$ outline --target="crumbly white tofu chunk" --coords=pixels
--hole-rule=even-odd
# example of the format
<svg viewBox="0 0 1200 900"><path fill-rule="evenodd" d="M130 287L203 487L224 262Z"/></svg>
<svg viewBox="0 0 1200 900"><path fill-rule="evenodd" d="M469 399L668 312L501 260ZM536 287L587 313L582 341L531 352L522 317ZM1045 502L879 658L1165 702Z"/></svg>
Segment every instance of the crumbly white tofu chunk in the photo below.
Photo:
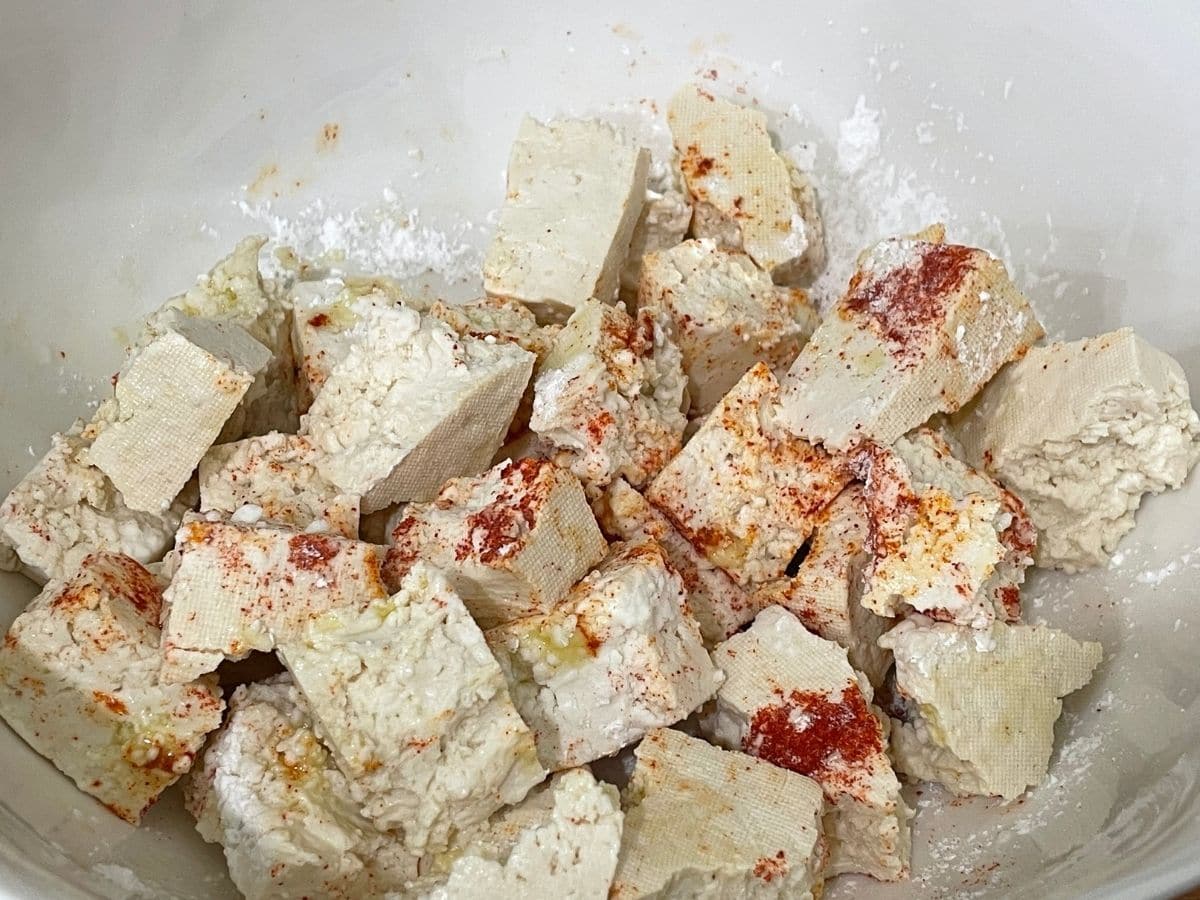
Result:
<svg viewBox="0 0 1200 900"><path fill-rule="evenodd" d="M78 420L69 431L52 436L50 448L35 468L16 485L0 505L0 548L11 547L12 555L4 567L18 570L40 584L70 576L90 553L107 552L126 554L144 565L160 559L170 547L182 517L194 500L194 492L185 489L164 512L146 512L130 509L107 476L84 460L90 441L83 436L84 423Z"/></svg>
<svg viewBox="0 0 1200 900"><path fill-rule="evenodd" d="M393 586L418 559L444 570L480 627L489 628L517 618L548 611L607 553L607 546L577 477L548 460L527 458L501 463L481 476L449 480L431 504L409 504L391 531L391 541L384 572L385 582Z"/></svg>
<svg viewBox="0 0 1200 900"><path fill-rule="evenodd" d="M615 540L630 541L653 540L661 547L669 563L682 579L689 609L698 622L706 646L712 647L724 640L752 619L760 608L725 572L703 557L645 497L619 477L594 504L602 529Z"/></svg>
<svg viewBox="0 0 1200 900"><path fill-rule="evenodd" d="M534 748L534 737L514 707L504 677L481 632L441 572L420 562L410 571L397 593L361 611L335 610L312 622L298 637L279 646L280 655L306 699L318 731L331 751L364 815L381 828L401 831L405 845L418 854L446 849L457 832L484 821L500 807L520 801L545 775Z"/></svg>
<svg viewBox="0 0 1200 900"><path fill-rule="evenodd" d="M384 548L327 534L299 532L267 523L248 524L190 517L178 531L176 547L179 557L174 575L164 597L166 604L162 642L163 662L162 679L168 683L186 681L217 668L223 658L242 659L254 651L269 651L298 635L309 621L332 609L356 611L388 596L381 577Z"/></svg>
<svg viewBox="0 0 1200 900"><path fill-rule="evenodd" d="M695 208L691 229L696 237L713 239L729 248L746 252L776 283L790 284L815 274L824 263L823 227L817 211L815 192L809 180L774 149L763 112L717 98L694 84L682 88L671 101L668 118L686 184Z"/></svg>
<svg viewBox="0 0 1200 900"><path fill-rule="evenodd" d="M817 516L851 479L846 461L789 434L779 423L779 385L769 368L761 362L744 375L707 418L681 452L675 456L649 486L646 495L702 554L746 588L783 576L790 561L815 526Z"/></svg>
<svg viewBox="0 0 1200 900"><path fill-rule="evenodd" d="M621 267L645 201L649 152L629 141L608 124L592 120L561 120L543 124L526 116L521 125L508 162L506 202L501 209L497 230L484 259L483 274L486 294L524 302L543 321L562 321L591 297L607 302L616 298Z"/></svg>
<svg viewBox="0 0 1200 900"><path fill-rule="evenodd" d="M129 556L101 553L86 557L70 578L50 582L13 623L0 648L0 715L31 746L119 817L135 825L165 789L189 771L207 733L219 727L224 706L215 676L177 685L159 683L161 586L154 576Z"/></svg>
<svg viewBox="0 0 1200 900"><path fill-rule="evenodd" d="M864 254L843 298L827 313L783 380L782 420L795 434L834 450L844 450L867 438L885 447L938 412L954 412L971 399L1004 364L1023 355L1044 333L1025 296L1012 284L1002 262L981 249L911 238L894 238L880 242Z"/></svg>
<svg viewBox="0 0 1200 900"><path fill-rule="evenodd" d="M608 755L641 738L649 729L669 725L685 718L714 694L721 678L704 648L698 625L687 609L682 580L669 566L662 548L652 542L615 545L604 563L582 580L556 608L547 614L517 620L487 631L487 640L506 675L518 710L535 733L540 761L550 771L574 767Z"/></svg>
<svg viewBox="0 0 1200 900"><path fill-rule="evenodd" d="M232 694L228 718L205 752L202 765L188 783L185 802L205 840L222 844L232 880L246 900L301 896L313 900L352 900L384 897L389 891L402 889L417 873L417 858L404 849L397 835L380 831L361 814L344 777L319 739L301 696L285 673L264 682L241 686Z"/></svg>
<svg viewBox="0 0 1200 900"><path fill-rule="evenodd" d="M212 447L199 463L200 511L233 515L247 505L263 519L303 531L310 528L328 531L352 539L357 538L359 526L359 497L343 493L320 475L317 466L319 452L309 436L273 433Z"/></svg>
<svg viewBox="0 0 1200 900"><path fill-rule="evenodd" d="M912 844L908 822L912 815L900 794L900 785L887 756L887 730L882 713L872 705L873 693L869 682L851 667L844 648L808 632L794 615L779 606L763 610L749 629L731 638L714 650L714 662L727 674L711 711L700 720L705 735L727 749L738 750L811 778L821 785L829 805L824 824L830 851L826 875L858 872L891 882L908 877Z"/></svg>
<svg viewBox="0 0 1200 900"><path fill-rule="evenodd" d="M177 313L163 320L167 329L128 357L115 384L114 396L102 403L84 435L93 441L85 452L88 463L103 471L117 488L128 508L157 514L168 510L196 469L201 458L217 438L260 371L264 370L271 357L269 351L239 326Z"/></svg>
<svg viewBox="0 0 1200 900"><path fill-rule="evenodd" d="M806 629L845 648L852 667L864 674L875 689L881 685L891 665L891 653L877 646L877 638L894 623L865 608L860 602L864 586L865 570L870 560L867 514L861 485L851 483L820 515L808 544L808 549L794 576L766 583L751 595L749 606L757 611L774 605L785 608L799 619Z"/></svg>
<svg viewBox="0 0 1200 900"><path fill-rule="evenodd" d="M711 240L692 240L649 255L643 261L638 307L662 309L671 327L670 334L680 349L688 378L692 416L708 413L756 362L765 362L775 371L784 373L820 320L803 290L777 287L747 254L720 249Z"/></svg>
<svg viewBox="0 0 1200 900"><path fill-rule="evenodd" d="M513 344L458 336L446 325L403 305L389 307L373 304L361 310L352 345L336 364L303 420L303 429L322 452L317 470L343 491L361 495L362 511L368 513L398 501L430 501L447 479L484 471L504 439L531 374L535 356Z"/></svg>
<svg viewBox="0 0 1200 900"><path fill-rule="evenodd" d="M694 898L808 900L821 896L826 848L822 824L824 803L821 788L811 779L744 754L722 750L672 729L652 731L637 749L637 768L624 796L626 813L621 852L610 900L690 900Z"/></svg>
<svg viewBox="0 0 1200 900"><path fill-rule="evenodd" d="M1061 698L1085 686L1103 656L1099 643L1078 641L1050 627L995 623L988 639L973 630L914 614L883 636L879 642L893 651L896 664L896 689L908 706L906 720L892 719L892 753L897 769L913 777L942 783L958 794L997 795L1009 800L1042 782L1053 749L1054 725L1062 710Z"/></svg>
<svg viewBox="0 0 1200 900"><path fill-rule="evenodd" d="M691 224L693 213L692 205L684 184L677 155L672 146L660 153L651 147L652 156L647 181L645 204L635 226L620 277L620 299L631 305L636 302L643 268L644 257L648 254L674 247L683 241Z"/></svg>
<svg viewBox="0 0 1200 900"><path fill-rule="evenodd" d="M579 477L595 493L620 475L636 487L646 484L680 448L685 425L686 385L680 352L669 337L659 313L643 310L632 317L619 308L590 300L580 306L557 337L553 349L536 372L531 430L560 449L555 458Z"/></svg>
<svg viewBox="0 0 1200 900"><path fill-rule="evenodd" d="M1105 563L1123 535L1133 528L1135 513L1144 495L1180 487L1200 456L1200 420L1191 404L1186 376L1176 361L1125 328L1098 337L1035 348L1023 359L1005 368L984 392L969 415L965 412L957 430L970 460L998 477L1024 500L1039 533L1037 564L1073 571Z"/></svg>

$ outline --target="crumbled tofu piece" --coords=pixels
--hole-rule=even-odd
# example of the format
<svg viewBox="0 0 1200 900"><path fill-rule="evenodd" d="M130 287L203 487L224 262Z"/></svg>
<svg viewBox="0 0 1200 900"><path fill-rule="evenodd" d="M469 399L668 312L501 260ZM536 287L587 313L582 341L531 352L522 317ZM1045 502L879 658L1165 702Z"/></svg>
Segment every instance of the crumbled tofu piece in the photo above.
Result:
<svg viewBox="0 0 1200 900"><path fill-rule="evenodd" d="M407 307L371 305L361 311L352 345L335 365L304 419L304 430L322 452L317 469L343 491L361 495L362 511L368 513L397 501L430 501L448 478L485 471L504 438L532 372L534 356L513 344L457 336L448 326Z"/></svg>
<svg viewBox="0 0 1200 900"><path fill-rule="evenodd" d="M763 112L714 97L697 85L689 85L680 90L671 101L668 119L688 190L696 209L691 228L696 237L714 239L726 247L746 252L776 283L789 284L816 274L824 263L823 227L817 209L815 193L809 180L774 149Z"/></svg>
<svg viewBox="0 0 1200 900"><path fill-rule="evenodd" d="M761 608L722 570L703 557L674 527L669 520L623 479L617 478L594 505L602 528L614 539L622 541L654 540L662 548L669 564L682 578L689 609L698 622L705 645L711 647L724 640L752 619Z"/></svg>
<svg viewBox="0 0 1200 900"><path fill-rule="evenodd" d="M645 204L635 226L620 277L620 298L632 307L637 298L645 255L676 246L683 241L691 224L693 213L691 202L684 185L678 157L673 148L669 146L668 151L659 155L651 148L652 156L648 175Z"/></svg>
<svg viewBox="0 0 1200 900"><path fill-rule="evenodd" d="M68 579L53 582L18 616L0 646L0 715L31 746L119 817L135 825L168 786L187 773L207 734L219 726L224 705L214 676L179 685L159 684L161 588L156 578L133 559L115 554L99 553L86 557Z"/></svg>
<svg viewBox="0 0 1200 900"><path fill-rule="evenodd" d="M613 753L642 737L648 730L681 721L713 695L722 678L705 651L697 623L688 611L681 579L669 566L662 548L652 542L615 545L605 562L581 581L553 611L489 629L486 638L507 676L516 706L535 733L539 757L546 768L554 771L577 766Z"/></svg>
<svg viewBox="0 0 1200 900"><path fill-rule="evenodd" d="M563 120L542 124L526 116L521 125L509 159L506 197L495 236L485 256L483 274L487 295L518 300L531 308L542 321L564 320L591 297L607 302L616 298L621 267L645 201L649 152L626 140L608 124L591 120Z"/></svg>
<svg viewBox="0 0 1200 900"><path fill-rule="evenodd" d="M269 351L238 326L176 313L163 321L169 327L127 358L115 386L114 396L103 402L84 433L92 442L85 452L87 462L106 473L130 509L154 513L166 512L189 480L205 452L212 445L254 381L270 360Z"/></svg>
<svg viewBox="0 0 1200 900"><path fill-rule="evenodd" d="M796 434L833 450L845 450L867 438L885 447L938 412L954 412L970 400L1006 362L1021 357L1044 333L1025 297L1012 284L1001 261L980 249L907 238L885 239L865 253L845 295L823 319L783 381L782 422Z"/></svg>
<svg viewBox="0 0 1200 900"><path fill-rule="evenodd" d="M864 674L874 688L881 686L891 665L891 654L877 646L877 638L894 623L861 606L865 568L869 562L867 514L861 486L852 483L820 515L808 544L808 549L794 576L766 583L752 594L749 606L757 611L773 605L781 606L796 616L808 630L845 648L852 666Z"/></svg>
<svg viewBox="0 0 1200 900"><path fill-rule="evenodd" d="M822 894L825 851L822 818L824 804L821 788L809 778L745 755L720 749L673 729L652 731L637 749L637 769L625 795L626 817L621 852L610 900L714 898L812 900Z"/></svg>
<svg viewBox="0 0 1200 900"><path fill-rule="evenodd" d="M762 611L748 630L734 636L714 650L714 661L726 674L726 681L718 691L713 710L702 718L701 729L715 742L809 777L820 783L830 806L824 822L830 850L827 876L857 871L888 882L905 878L909 874L911 850L909 823L912 814L900 794L900 786L887 756L887 732L882 713L873 706L871 685L850 666L845 649L808 632L794 615L778 606Z"/></svg>
<svg viewBox="0 0 1200 900"><path fill-rule="evenodd" d="M1134 515L1144 495L1180 487L1200 456L1200 420L1191 405L1186 377L1179 363L1125 328L1093 338L1035 348L1022 360L1007 367L987 388L970 414L965 413L957 431L971 460L1003 481L1023 499L1040 534L1036 556L1038 564L1073 571L1105 563L1123 535L1134 527Z"/></svg>
<svg viewBox="0 0 1200 900"><path fill-rule="evenodd" d="M783 576L791 559L813 530L819 513L851 479L846 462L784 431L778 421L779 385L767 366L760 363L746 373L706 419L691 440L651 483L646 495L702 554L746 588Z"/></svg>
<svg viewBox="0 0 1200 900"><path fill-rule="evenodd" d="M997 795L1011 800L1044 779L1053 747L1053 727L1062 710L1061 698L1085 686L1103 654L1099 643L1079 641L1046 626L994 624L989 639L970 629L913 615L883 636L880 643L894 652L897 690L908 706L906 720L892 719L892 756L898 769L914 778L940 782L959 794Z"/></svg>
<svg viewBox="0 0 1200 900"><path fill-rule="evenodd" d="M308 622L329 610L359 610L388 595L381 579L383 548L326 534L302 533L267 523L245 524L190 517L177 534L178 565L165 596L162 679L167 683L186 681L217 668L224 658L241 659L253 651L270 651L299 634Z"/></svg>
<svg viewBox="0 0 1200 900"><path fill-rule="evenodd" d="M555 459L575 473L595 493L620 475L636 486L645 485L679 449L686 422L686 382L678 348L670 339L658 314L642 310L632 317L620 308L589 300L579 308L555 340L554 348L537 371L531 430L560 449Z"/></svg>
<svg viewBox="0 0 1200 900"><path fill-rule="evenodd" d="M417 858L405 850L396 835L380 831L360 813L344 775L338 770L317 735L302 698L286 674L264 682L239 687L231 697L228 719L205 752L202 765L188 783L185 802L205 840L222 844L232 880L246 900L293 897L327 900L383 898L388 891L401 890L417 873Z"/></svg>
<svg viewBox="0 0 1200 900"><path fill-rule="evenodd" d="M443 851L457 832L482 822L502 806L518 802L545 777L534 746L534 737L514 707L504 677L481 632L441 572L420 562L406 576L399 592L361 611L335 609L310 623L302 634L280 645L279 653L309 705L316 728L331 751L364 815L381 828L400 830L406 847L418 853Z"/></svg>
<svg viewBox="0 0 1200 900"><path fill-rule="evenodd" d="M746 254L722 250L709 240L692 240L650 255L643 262L638 307L662 309L671 327L671 336L680 348L689 382L692 416L708 413L756 362L766 362L775 372L785 372L820 320L803 290L778 287Z"/></svg>
<svg viewBox="0 0 1200 900"><path fill-rule="evenodd" d="M146 565L161 558L169 548L183 515L194 500L194 492L185 489L164 512L146 512L130 509L106 475L83 459L91 441L83 436L84 423L79 420L68 432L52 436L50 449L35 468L15 486L0 506L0 545L13 548L8 567L18 570L40 584L69 577L87 555L97 552L123 553Z"/></svg>

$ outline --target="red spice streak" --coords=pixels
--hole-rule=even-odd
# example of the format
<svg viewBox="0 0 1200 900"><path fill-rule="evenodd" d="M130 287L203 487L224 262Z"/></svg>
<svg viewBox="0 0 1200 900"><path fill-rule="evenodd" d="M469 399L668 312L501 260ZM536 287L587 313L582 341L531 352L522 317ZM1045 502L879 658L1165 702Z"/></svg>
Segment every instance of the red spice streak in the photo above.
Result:
<svg viewBox="0 0 1200 900"><path fill-rule="evenodd" d="M330 323L330 319L328 315L324 313L318 313L310 318L308 321L308 325L315 328L325 327Z"/></svg>
<svg viewBox="0 0 1200 900"><path fill-rule="evenodd" d="M788 873L788 866L785 851L781 850L773 857L761 857L756 861L753 871L754 875L768 884L777 877L782 878Z"/></svg>
<svg viewBox="0 0 1200 900"><path fill-rule="evenodd" d="M834 703L823 693L794 691L778 705L762 708L755 713L743 744L745 751L776 765L821 780L833 774L828 759L836 753L840 757L839 769L861 762L883 751L881 726L868 707L860 690L855 687L846 687L840 702ZM810 721L803 730L798 729L789 719L797 711Z"/></svg>
<svg viewBox="0 0 1200 900"><path fill-rule="evenodd" d="M339 547L331 538L319 535L296 535L289 540L289 563L300 570L311 570L323 565L337 555Z"/></svg>

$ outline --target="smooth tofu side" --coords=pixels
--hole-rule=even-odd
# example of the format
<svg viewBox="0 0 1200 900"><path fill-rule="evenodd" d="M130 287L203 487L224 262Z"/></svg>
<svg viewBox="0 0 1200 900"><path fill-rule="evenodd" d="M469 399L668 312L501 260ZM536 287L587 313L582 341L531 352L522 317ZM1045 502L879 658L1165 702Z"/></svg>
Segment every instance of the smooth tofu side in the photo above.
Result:
<svg viewBox="0 0 1200 900"><path fill-rule="evenodd" d="M214 676L178 685L159 684L159 626L161 586L155 577L129 556L101 553L88 556L69 579L51 581L13 623L0 648L0 714L28 744L119 817L135 825L164 790L189 771L207 733L219 727L224 704Z"/></svg>
<svg viewBox="0 0 1200 900"><path fill-rule="evenodd" d="M610 896L612 900L652 897L667 900L708 897L810 900L821 895L826 848L822 822L824 802L820 786L805 777L738 752L723 750L669 728L650 732L636 751L637 763L632 782L623 794L626 812L621 854Z"/></svg>
<svg viewBox="0 0 1200 900"><path fill-rule="evenodd" d="M652 542L614 545L606 561L581 581L552 612L511 622L487 631L487 641L505 673L516 707L534 732L542 765L553 771L580 765L616 752L643 736L648 730L681 721L713 695L721 679L704 648L698 624L687 610L682 580L668 565L663 550Z"/></svg>

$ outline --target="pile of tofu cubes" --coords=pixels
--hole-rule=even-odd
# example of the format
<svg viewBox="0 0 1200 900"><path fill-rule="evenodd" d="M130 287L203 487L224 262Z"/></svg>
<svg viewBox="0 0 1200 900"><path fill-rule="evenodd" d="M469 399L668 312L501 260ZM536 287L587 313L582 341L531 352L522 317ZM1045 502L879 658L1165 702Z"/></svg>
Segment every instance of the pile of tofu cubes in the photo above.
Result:
<svg viewBox="0 0 1200 900"><path fill-rule="evenodd" d="M596 898L819 897L824 879L853 872L892 882L910 875L910 809L902 784L934 781L955 794L1016 798L1045 777L1063 697L1089 682L1102 648L1022 619L1021 586L1030 565L1076 570L1105 562L1146 494L1180 486L1200 454L1200 428L1180 366L1128 330L1047 346L1033 310L994 255L947 241L939 225L865 249L843 297L821 316L801 288L825 266L822 226L811 180L774 149L763 113L686 86L669 106L674 154L661 160L600 120L523 121L510 157L507 194L482 273L486 298L465 306L426 301L371 273L264 281L257 267L262 239L246 239L193 288L151 314L96 415L67 429L0 506L0 562L44 585L0 647L0 713L20 736L120 818L134 824L180 778L201 836L223 846L233 881L246 897ZM231 666L258 653L259 675Z"/></svg>

